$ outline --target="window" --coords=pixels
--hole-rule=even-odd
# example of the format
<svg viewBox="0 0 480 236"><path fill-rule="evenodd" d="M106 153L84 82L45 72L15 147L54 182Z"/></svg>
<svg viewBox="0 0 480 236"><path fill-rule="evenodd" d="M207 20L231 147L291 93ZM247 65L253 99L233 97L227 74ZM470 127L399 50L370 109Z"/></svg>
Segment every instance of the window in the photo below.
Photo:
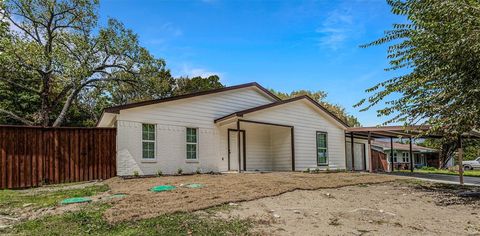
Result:
<svg viewBox="0 0 480 236"><path fill-rule="evenodd" d="M142 151L143 153L142 158L145 159L154 159L155 157L155 125L151 124L142 124Z"/></svg>
<svg viewBox="0 0 480 236"><path fill-rule="evenodd" d="M317 165L328 165L328 159L327 140L327 133L317 131L316 133L316 137L317 157Z"/></svg>
<svg viewBox="0 0 480 236"><path fill-rule="evenodd" d="M408 152L404 152L402 153L403 157L402 158L403 162L407 162L408 164L409 160L409 153Z"/></svg>
<svg viewBox="0 0 480 236"><path fill-rule="evenodd" d="M198 130L195 128L187 128L186 133L186 159L189 160L197 160L198 158Z"/></svg>
<svg viewBox="0 0 480 236"><path fill-rule="evenodd" d="M393 152L393 162L397 162L397 152Z"/></svg>

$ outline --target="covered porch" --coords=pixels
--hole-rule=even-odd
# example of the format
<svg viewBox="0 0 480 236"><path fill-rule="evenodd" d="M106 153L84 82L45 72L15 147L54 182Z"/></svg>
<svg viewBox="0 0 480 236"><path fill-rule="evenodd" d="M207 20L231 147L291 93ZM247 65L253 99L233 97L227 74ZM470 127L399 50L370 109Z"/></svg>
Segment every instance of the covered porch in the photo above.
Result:
<svg viewBox="0 0 480 236"><path fill-rule="evenodd" d="M392 172L396 169L395 162L396 164L395 158L400 158L399 156L395 157L394 139L405 138L409 140L408 145L408 151L406 156L411 157L415 157L412 145L415 138L442 138L442 134L434 134L424 135L425 132L430 130L430 126L426 125L419 126L399 126L355 127L348 128L345 135L353 140L354 138L365 139L368 141L368 148L371 149L373 139L389 139L390 147L390 152L384 156L386 159L388 164L387 169L388 172ZM480 133L476 131L471 131L471 132L460 134L456 137L457 141L457 147L458 163L462 163L463 159L463 148L462 144L464 139L476 139L480 138ZM404 163L412 173L415 167L415 162L414 158L408 158L408 161ZM368 158L369 166L369 172L374 172L372 163L374 160L371 154ZM463 168L459 168L460 183L463 184ZM428 163L429 159L429 154L424 154L426 164L433 165L437 163ZM350 155L351 161L355 160L355 152L351 152ZM438 163L439 167L443 163Z"/></svg>
<svg viewBox="0 0 480 236"><path fill-rule="evenodd" d="M227 153L227 171L245 172L254 171L291 171L295 169L294 148L294 127L287 125L271 123L236 118L232 118L218 123L217 124L223 134L222 137L226 138L227 144L225 148Z"/></svg>

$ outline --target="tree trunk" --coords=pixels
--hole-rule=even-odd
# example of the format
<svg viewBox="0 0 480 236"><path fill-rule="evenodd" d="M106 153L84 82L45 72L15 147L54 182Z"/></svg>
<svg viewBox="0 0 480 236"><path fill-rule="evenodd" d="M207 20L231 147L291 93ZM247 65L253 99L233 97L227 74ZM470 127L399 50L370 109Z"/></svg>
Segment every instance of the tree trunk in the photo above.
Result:
<svg viewBox="0 0 480 236"><path fill-rule="evenodd" d="M43 88L41 94L41 102L40 121L41 125L45 127L49 125L50 107L49 97L50 93L50 78L49 74L45 74L42 79L43 81Z"/></svg>
<svg viewBox="0 0 480 236"><path fill-rule="evenodd" d="M81 90L81 88L77 88L76 90L72 91L72 92L68 97L60 113L55 121L52 126L55 127L59 127L64 121L66 115L71 105Z"/></svg>

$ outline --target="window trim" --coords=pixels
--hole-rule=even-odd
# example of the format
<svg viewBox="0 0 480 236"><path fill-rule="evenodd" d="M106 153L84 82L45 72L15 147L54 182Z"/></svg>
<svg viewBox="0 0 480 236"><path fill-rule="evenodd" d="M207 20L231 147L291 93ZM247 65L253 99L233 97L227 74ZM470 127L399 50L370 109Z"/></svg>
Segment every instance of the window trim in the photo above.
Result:
<svg viewBox="0 0 480 236"><path fill-rule="evenodd" d="M315 136L315 142L316 150L315 148L316 158L316 162L317 166L329 166L329 159L328 142L328 132L322 131L316 131ZM324 163L319 163L319 159L318 152L319 148L318 143L318 134L324 134L325 136L325 148L321 148L326 150L326 162Z"/></svg>
<svg viewBox="0 0 480 236"><path fill-rule="evenodd" d="M410 161L410 156L408 152L403 152L402 155L402 159L403 163L409 163Z"/></svg>
<svg viewBox="0 0 480 236"><path fill-rule="evenodd" d="M141 161L144 162L156 162L157 158L156 145L157 136L156 131L156 124L148 123L142 123L142 133L141 131L142 139L141 137L142 143L142 156ZM153 125L153 129L154 139L152 140L144 140L143 137L143 126L145 125ZM144 154L143 145L144 142L153 143L153 158L144 158L143 152Z"/></svg>
<svg viewBox="0 0 480 236"><path fill-rule="evenodd" d="M192 162L194 163L199 161L199 128L197 127L186 127L185 132L186 132L185 135L185 157L186 162ZM193 159L188 159L188 145L190 144L195 144L196 149L195 150L196 155L194 156L197 158ZM192 129L196 130L196 142L188 142L187 138L188 136L188 129Z"/></svg>

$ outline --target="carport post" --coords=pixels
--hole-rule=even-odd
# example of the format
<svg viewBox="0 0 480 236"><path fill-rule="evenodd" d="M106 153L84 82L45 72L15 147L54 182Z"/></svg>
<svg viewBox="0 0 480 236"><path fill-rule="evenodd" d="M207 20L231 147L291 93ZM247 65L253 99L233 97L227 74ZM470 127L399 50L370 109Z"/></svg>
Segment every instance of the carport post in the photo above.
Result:
<svg viewBox="0 0 480 236"><path fill-rule="evenodd" d="M458 153L459 171L459 180L461 185L465 184L464 183L463 170L463 151L462 142L462 138L463 137L459 136L458 141Z"/></svg>
<svg viewBox="0 0 480 236"><path fill-rule="evenodd" d="M410 171L413 172L414 170L413 166L414 162L413 158L412 145L412 139L410 136L409 141L409 148L410 164Z"/></svg>
<svg viewBox="0 0 480 236"><path fill-rule="evenodd" d="M238 158L238 172L241 173L241 145L240 136L241 138L240 131L240 120L237 120L237 142Z"/></svg>
<svg viewBox="0 0 480 236"><path fill-rule="evenodd" d="M354 165L354 134L355 133L351 132L351 161L352 171L354 171L355 170Z"/></svg>
<svg viewBox="0 0 480 236"><path fill-rule="evenodd" d="M393 151L394 153L393 146L393 137L390 137L390 143L391 147L390 152L391 168L391 172L394 172L394 156Z"/></svg>
<svg viewBox="0 0 480 236"><path fill-rule="evenodd" d="M369 159L369 172L373 172L372 159L371 144L371 133L369 130L368 135L368 143Z"/></svg>
<svg viewBox="0 0 480 236"><path fill-rule="evenodd" d="M291 130L291 157L292 167L292 171L295 171L295 153L294 136L294 128L292 125Z"/></svg>

